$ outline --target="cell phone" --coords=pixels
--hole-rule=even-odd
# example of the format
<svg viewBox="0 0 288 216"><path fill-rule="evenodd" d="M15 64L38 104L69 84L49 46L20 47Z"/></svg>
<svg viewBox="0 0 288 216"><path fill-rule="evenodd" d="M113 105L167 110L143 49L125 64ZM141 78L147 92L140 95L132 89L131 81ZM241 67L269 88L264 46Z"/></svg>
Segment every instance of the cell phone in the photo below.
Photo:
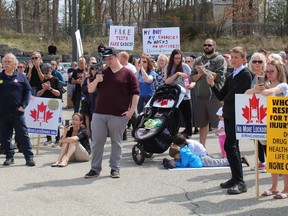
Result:
<svg viewBox="0 0 288 216"><path fill-rule="evenodd" d="M70 120L65 120L65 126L69 126L70 124Z"/></svg>
<svg viewBox="0 0 288 216"><path fill-rule="evenodd" d="M264 82L264 76L258 76L257 79L257 83L259 84L263 84Z"/></svg>

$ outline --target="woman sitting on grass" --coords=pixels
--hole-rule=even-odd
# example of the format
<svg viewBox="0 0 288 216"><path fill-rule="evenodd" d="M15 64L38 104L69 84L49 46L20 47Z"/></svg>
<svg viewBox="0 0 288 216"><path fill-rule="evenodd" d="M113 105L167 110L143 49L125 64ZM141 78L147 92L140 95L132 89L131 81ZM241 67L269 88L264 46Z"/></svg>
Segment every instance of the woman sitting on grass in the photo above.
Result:
<svg viewBox="0 0 288 216"><path fill-rule="evenodd" d="M80 162L89 161L91 151L89 141L89 137L87 129L82 126L83 120L83 116L79 113L74 113L72 116L72 125L66 126L64 128L64 132L62 137L60 141L59 140L59 145L61 148L60 154L57 160L53 165L52 163L52 167L64 167L68 165L68 161L78 161Z"/></svg>

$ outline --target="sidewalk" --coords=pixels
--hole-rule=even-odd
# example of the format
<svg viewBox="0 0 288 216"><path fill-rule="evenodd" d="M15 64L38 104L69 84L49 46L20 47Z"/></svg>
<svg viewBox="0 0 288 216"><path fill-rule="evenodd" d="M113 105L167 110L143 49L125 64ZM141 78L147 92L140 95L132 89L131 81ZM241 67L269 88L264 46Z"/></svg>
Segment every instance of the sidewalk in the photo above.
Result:
<svg viewBox="0 0 288 216"><path fill-rule="evenodd" d="M155 154L152 158L148 159L140 166L135 164L131 155L132 148L135 143L131 135L131 130L128 130L128 140L123 143L123 157L121 165L121 179L110 179L109 157L111 148L109 138L105 147L103 159L103 169L99 178L89 179L84 179L84 175L90 170L90 162L80 163L70 163L66 168L54 168L50 166L57 158L59 147L53 148L49 146L40 145L40 154L35 156L36 167L26 167L22 153L15 153L15 164L8 167L0 166L1 204L0 215L70 215L103 215L107 216L146 215L158 216L167 215L206 215L221 216L225 215L246 216L263 216L267 215L280 216L288 215L287 200L274 200L270 197L260 198L258 201L255 197L255 172L244 166L244 178L247 184L248 192L240 195L227 195L225 190L220 189L219 184L227 180L231 177L229 169L169 171L164 169L161 163L164 157L168 157L168 152L159 155ZM254 145L252 141L241 139L240 143L242 155L247 155L251 166L254 166ZM220 149L217 138L213 133L209 133L206 147L209 153L216 157L220 157ZM260 193L270 187L270 173L259 173L260 179ZM73 110L63 110L63 116L68 118L73 114ZM280 176L279 189L284 186ZM0 163L4 162L4 156L0 154ZM193 139L198 139L199 135L193 135Z"/></svg>

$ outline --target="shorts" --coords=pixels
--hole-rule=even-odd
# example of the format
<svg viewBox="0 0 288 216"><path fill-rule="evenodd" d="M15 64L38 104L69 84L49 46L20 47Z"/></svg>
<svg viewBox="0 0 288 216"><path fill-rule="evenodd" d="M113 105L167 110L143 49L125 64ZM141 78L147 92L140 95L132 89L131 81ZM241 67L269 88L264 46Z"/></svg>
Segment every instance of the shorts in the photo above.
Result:
<svg viewBox="0 0 288 216"><path fill-rule="evenodd" d="M91 108L89 100L86 100L82 101L82 103L80 113L84 116L88 116L86 115L90 116L92 114L91 112Z"/></svg>
<svg viewBox="0 0 288 216"><path fill-rule="evenodd" d="M82 146L80 142L79 141L76 145L76 149L73 155L70 157L69 161L85 162L90 160L90 156L86 149Z"/></svg>
<svg viewBox="0 0 288 216"><path fill-rule="evenodd" d="M73 97L72 96L75 89L75 84L72 84L68 83L67 90L68 97L69 96Z"/></svg>
<svg viewBox="0 0 288 216"><path fill-rule="evenodd" d="M210 122L211 123L211 127L216 128L217 128L219 119L216 113L218 110L222 105L220 101L216 98L212 98L211 100L205 99L203 99L199 97L197 97L197 100L195 108L195 126L198 127L206 127L209 123Z"/></svg>

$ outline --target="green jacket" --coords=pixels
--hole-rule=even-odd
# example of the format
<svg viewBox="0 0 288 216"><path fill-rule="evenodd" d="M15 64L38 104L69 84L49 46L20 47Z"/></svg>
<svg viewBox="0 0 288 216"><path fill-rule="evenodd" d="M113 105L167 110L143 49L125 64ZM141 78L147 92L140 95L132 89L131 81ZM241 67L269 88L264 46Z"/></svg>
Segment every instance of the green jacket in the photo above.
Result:
<svg viewBox="0 0 288 216"><path fill-rule="evenodd" d="M195 63L193 67L191 75L191 80L194 81L193 76L199 73L196 71L195 65L201 65L207 63L209 60L210 64L211 65L207 69L213 72L217 73L217 75L214 81L215 82L215 86L219 89L221 89L224 84L225 80L225 74L227 70L227 65L225 60L223 56L222 55L215 52L213 56L210 58L208 58L204 55L198 57L195 61ZM206 76L204 73L197 82L196 80L195 90L197 97L210 100L212 97L216 97L215 96L206 80Z"/></svg>

